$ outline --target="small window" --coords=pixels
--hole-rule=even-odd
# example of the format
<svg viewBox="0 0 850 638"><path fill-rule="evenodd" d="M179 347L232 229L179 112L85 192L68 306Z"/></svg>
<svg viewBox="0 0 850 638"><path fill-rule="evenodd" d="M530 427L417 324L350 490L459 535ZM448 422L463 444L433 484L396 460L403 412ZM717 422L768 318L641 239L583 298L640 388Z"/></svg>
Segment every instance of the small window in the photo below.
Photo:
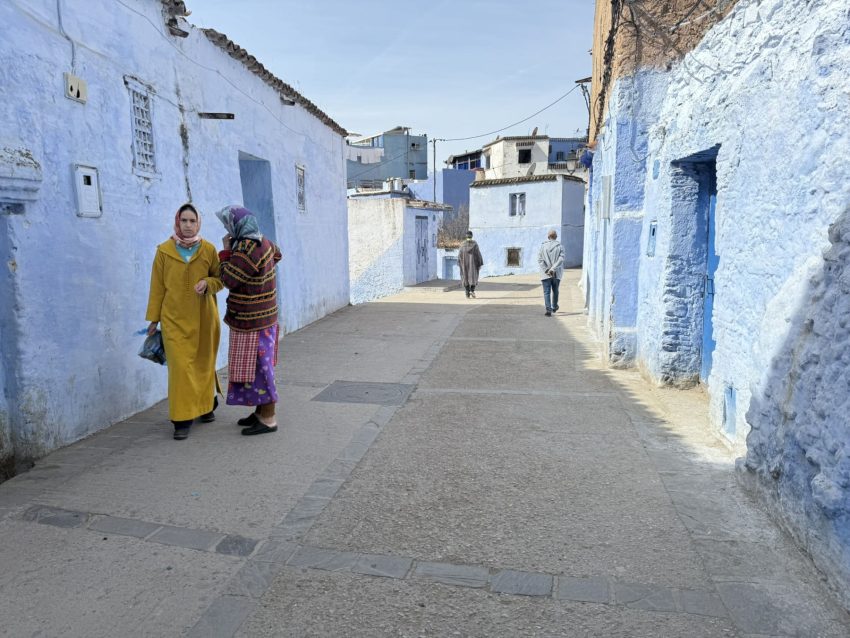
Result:
<svg viewBox="0 0 850 638"><path fill-rule="evenodd" d="M518 149L518 164L526 164L531 163L531 149Z"/></svg>
<svg viewBox="0 0 850 638"><path fill-rule="evenodd" d="M473 169L480 168L480 157L479 159L475 159L470 161L469 165L469 169Z"/></svg>
<svg viewBox="0 0 850 638"><path fill-rule="evenodd" d="M305 167L300 165L296 165L296 184L297 206L298 212L302 213L306 212L305 174Z"/></svg>
<svg viewBox="0 0 850 638"><path fill-rule="evenodd" d="M657 221L650 222L646 255L651 257L655 255L656 246L657 226Z"/></svg>
<svg viewBox="0 0 850 638"><path fill-rule="evenodd" d="M409 172L409 178L411 179L415 179L416 177L416 173L414 169L410 169Z"/></svg>
<svg viewBox="0 0 850 638"><path fill-rule="evenodd" d="M509 216L525 216L525 200L526 198L525 193L512 193L508 196L510 201L509 208Z"/></svg>
<svg viewBox="0 0 850 638"><path fill-rule="evenodd" d="M357 161L358 163L362 163L362 155L357 154Z"/></svg>
<svg viewBox="0 0 850 638"><path fill-rule="evenodd" d="M521 248L506 248L506 266L511 267L521 267Z"/></svg>
<svg viewBox="0 0 850 638"><path fill-rule="evenodd" d="M565 155L563 151L557 151L556 154L556 160L557 162L561 162L565 160Z"/></svg>
<svg viewBox="0 0 850 638"><path fill-rule="evenodd" d="M152 177L156 175L155 149L153 136L152 115L152 100L151 89L131 77L125 77L125 84L128 88L130 93L133 142L133 168L135 173L147 177Z"/></svg>

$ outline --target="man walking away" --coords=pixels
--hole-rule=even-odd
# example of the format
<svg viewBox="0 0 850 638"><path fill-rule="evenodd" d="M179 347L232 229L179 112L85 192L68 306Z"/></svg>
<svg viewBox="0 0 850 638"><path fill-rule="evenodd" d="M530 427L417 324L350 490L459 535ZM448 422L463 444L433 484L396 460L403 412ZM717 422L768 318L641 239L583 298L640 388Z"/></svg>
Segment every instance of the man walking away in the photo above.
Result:
<svg viewBox="0 0 850 638"><path fill-rule="evenodd" d="M472 231L467 231L466 238L459 247L458 256L458 260L462 282L465 288L467 298L475 298L475 288L478 282L479 271L484 262L477 243L472 239L473 235Z"/></svg>
<svg viewBox="0 0 850 638"><path fill-rule="evenodd" d="M543 243L539 251L538 258L544 294L544 300L546 309L545 316L550 316L558 310L559 285L563 274L564 250L561 243L557 241L557 232L553 229L548 232L548 240Z"/></svg>

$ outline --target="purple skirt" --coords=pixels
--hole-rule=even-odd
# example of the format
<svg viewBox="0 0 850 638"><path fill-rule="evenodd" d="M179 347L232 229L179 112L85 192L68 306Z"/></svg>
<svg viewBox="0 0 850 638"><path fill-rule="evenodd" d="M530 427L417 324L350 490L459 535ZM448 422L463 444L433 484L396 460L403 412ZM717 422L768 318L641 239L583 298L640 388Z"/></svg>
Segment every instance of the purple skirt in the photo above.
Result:
<svg viewBox="0 0 850 638"><path fill-rule="evenodd" d="M278 396L275 385L274 367L276 360L278 327L274 326L259 331L258 349L255 375L252 383L239 383L229 382L226 403L231 405L254 406L278 402Z"/></svg>

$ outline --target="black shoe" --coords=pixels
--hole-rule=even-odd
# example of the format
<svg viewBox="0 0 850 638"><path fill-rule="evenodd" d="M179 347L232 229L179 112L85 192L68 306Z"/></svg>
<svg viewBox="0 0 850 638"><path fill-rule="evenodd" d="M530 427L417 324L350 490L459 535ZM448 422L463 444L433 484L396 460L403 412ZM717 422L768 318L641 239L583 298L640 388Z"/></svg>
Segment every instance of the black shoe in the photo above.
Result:
<svg viewBox="0 0 850 638"><path fill-rule="evenodd" d="M209 423L215 421L215 416L214 412L218 406L218 401L217 396L214 396L214 402L213 407L211 411L200 416L199 419L202 423Z"/></svg>
<svg viewBox="0 0 850 638"><path fill-rule="evenodd" d="M557 312L559 310L559 306L555 305L552 310L553 312Z"/></svg>
<svg viewBox="0 0 850 638"><path fill-rule="evenodd" d="M271 433L277 431L277 426L268 426L263 423L258 419L255 424L242 430L241 434L249 436L252 435L256 435L266 433Z"/></svg>
<svg viewBox="0 0 850 638"><path fill-rule="evenodd" d="M238 425L243 427L247 426L251 426L259 422L259 420L255 411L247 417L238 420L237 423Z"/></svg>
<svg viewBox="0 0 850 638"><path fill-rule="evenodd" d="M466 291L465 296L466 294L466 298L470 298L470 292L468 291Z"/></svg>
<svg viewBox="0 0 850 638"><path fill-rule="evenodd" d="M188 438L190 429L190 426L180 426L182 427L175 426L174 431L173 438L176 440L184 440Z"/></svg>
<svg viewBox="0 0 850 638"><path fill-rule="evenodd" d="M552 314L551 311L546 310L548 311L545 312L545 316L549 317L553 315Z"/></svg>

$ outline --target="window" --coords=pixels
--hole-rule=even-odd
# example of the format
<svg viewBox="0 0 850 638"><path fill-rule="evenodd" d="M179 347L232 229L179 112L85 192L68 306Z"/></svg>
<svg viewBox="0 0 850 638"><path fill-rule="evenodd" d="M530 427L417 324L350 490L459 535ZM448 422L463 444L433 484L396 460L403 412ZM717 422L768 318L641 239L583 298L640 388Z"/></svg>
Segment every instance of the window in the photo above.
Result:
<svg viewBox="0 0 850 638"><path fill-rule="evenodd" d="M297 206L298 212L302 213L306 212L305 176L305 167L300 165L296 165L296 184Z"/></svg>
<svg viewBox="0 0 850 638"><path fill-rule="evenodd" d="M531 149L518 149L518 164L526 164L531 163Z"/></svg>
<svg viewBox="0 0 850 638"><path fill-rule="evenodd" d="M506 248L506 266L511 267L521 267L521 248Z"/></svg>
<svg viewBox="0 0 850 638"><path fill-rule="evenodd" d="M565 160L565 155L563 151L557 151L556 154L556 160L557 162L561 162Z"/></svg>
<svg viewBox="0 0 850 638"><path fill-rule="evenodd" d="M646 255L651 257L655 255L656 244L657 226L657 221L652 221L649 226L649 231L648 235Z"/></svg>
<svg viewBox="0 0 850 638"><path fill-rule="evenodd" d="M415 179L416 177L416 173L414 169L410 169L409 172L409 178L411 179Z"/></svg>
<svg viewBox="0 0 850 638"><path fill-rule="evenodd" d="M471 160L469 164L469 169L481 168L480 167L480 158L472 160Z"/></svg>
<svg viewBox="0 0 850 638"><path fill-rule="evenodd" d="M509 196L510 203L509 214L511 216L525 216L525 193L511 193Z"/></svg>
<svg viewBox="0 0 850 638"><path fill-rule="evenodd" d="M152 115L152 102L151 89L131 77L125 77L125 84L130 92L133 142L133 168L135 173L147 177L152 177L156 175L155 149L153 136Z"/></svg>

